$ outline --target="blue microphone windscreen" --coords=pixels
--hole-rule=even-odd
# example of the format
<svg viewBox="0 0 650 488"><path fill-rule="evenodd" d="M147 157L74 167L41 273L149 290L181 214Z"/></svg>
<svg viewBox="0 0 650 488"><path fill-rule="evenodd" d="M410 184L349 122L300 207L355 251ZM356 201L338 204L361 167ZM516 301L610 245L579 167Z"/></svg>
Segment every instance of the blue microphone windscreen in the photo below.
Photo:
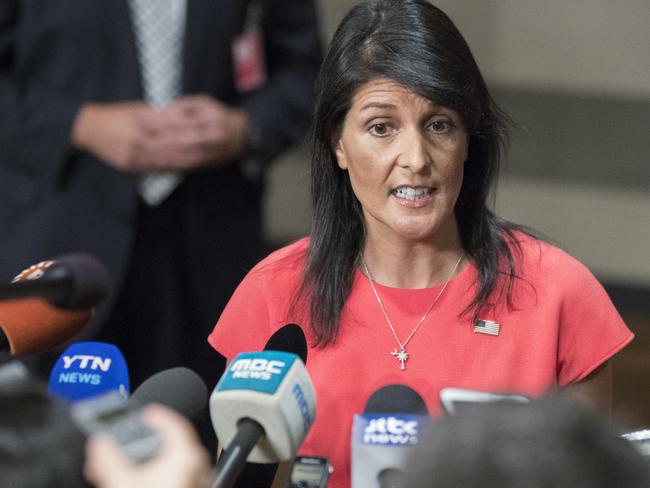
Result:
<svg viewBox="0 0 650 488"><path fill-rule="evenodd" d="M58 359L51 373L48 388L50 393L74 401L86 399L112 391L119 391L126 399L129 394L129 378L127 365L124 357L119 349L115 345L98 342L81 342L69 346Z"/></svg>

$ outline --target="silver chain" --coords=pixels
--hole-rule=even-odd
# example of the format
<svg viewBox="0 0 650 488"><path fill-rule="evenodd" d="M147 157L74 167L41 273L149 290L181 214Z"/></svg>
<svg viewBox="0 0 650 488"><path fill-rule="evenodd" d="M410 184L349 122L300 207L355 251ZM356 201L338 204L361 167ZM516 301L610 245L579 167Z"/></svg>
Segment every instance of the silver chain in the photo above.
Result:
<svg viewBox="0 0 650 488"><path fill-rule="evenodd" d="M419 320L412 331L403 343L400 340L387 314L381 299L377 291L374 283L374 279L362 255L361 257L361 261L375 296L388 325L401 349L404 350L414 335L420 327L430 312L439 300L462 260L464 256L464 251L455 264L441 289L431 304L423 315Z"/></svg>

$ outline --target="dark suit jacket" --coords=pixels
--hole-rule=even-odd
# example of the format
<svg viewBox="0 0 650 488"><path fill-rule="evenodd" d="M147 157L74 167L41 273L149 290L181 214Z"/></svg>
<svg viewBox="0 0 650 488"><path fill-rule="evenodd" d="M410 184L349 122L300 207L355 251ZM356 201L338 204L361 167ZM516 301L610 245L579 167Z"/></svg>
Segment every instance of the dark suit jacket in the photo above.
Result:
<svg viewBox="0 0 650 488"><path fill-rule="evenodd" d="M113 102L143 98L139 68L127 0L0 0L0 280L7 280L31 264L69 252L89 252L108 264L117 291L126 269L136 222L137 196L134 175L116 171L89 154L70 148L70 131L77 111L84 102ZM260 131L263 149L255 155L257 163L263 166L299 136L308 125L312 105L313 83L320 61L320 47L315 6L311 0L263 0L264 14L262 22L269 82L259 90L239 94L234 87L230 41L242 31L249 2L230 0L188 0L184 43L183 92L187 94L207 93L223 102L245 108ZM205 170L187 175L183 184L184 229L168 229L191 240L192 255L186 257L193 279L187 292L197 294L197 302L212 302L205 310L206 325L214 323L223 304L219 296L227 298L250 262L254 246L246 243L259 241L262 180L243 176L237 163L223 170Z"/></svg>

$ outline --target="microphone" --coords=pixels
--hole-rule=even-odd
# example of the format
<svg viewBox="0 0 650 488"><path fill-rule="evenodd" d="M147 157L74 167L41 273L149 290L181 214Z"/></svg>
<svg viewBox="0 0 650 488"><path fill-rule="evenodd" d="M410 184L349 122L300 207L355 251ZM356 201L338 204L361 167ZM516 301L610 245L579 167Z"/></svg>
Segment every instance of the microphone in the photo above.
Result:
<svg viewBox="0 0 650 488"><path fill-rule="evenodd" d="M650 429L646 428L646 429L639 430L631 432L623 433L621 436L628 441L633 444L636 449L637 449L650 467Z"/></svg>
<svg viewBox="0 0 650 488"><path fill-rule="evenodd" d="M17 360L13 360L4 364L0 365L0 389L7 386L10 386L17 383L26 381L30 378L30 374L24 364Z"/></svg>
<svg viewBox="0 0 650 488"><path fill-rule="evenodd" d="M277 330L268 340L264 348L265 352L271 350L288 352L298 355L306 365L307 359L307 343L304 333L298 324L290 323ZM234 485L235 488L246 488L251 485L260 486L271 486L275 478L278 467L278 463L262 463L246 462L243 468L239 474ZM224 450L222 456L228 451Z"/></svg>
<svg viewBox="0 0 650 488"><path fill-rule="evenodd" d="M0 284L0 351L7 351L12 355L22 355L45 352L74 337L89 321L93 313L92 307L99 303L108 293L109 285L108 273L103 265L89 256L80 254L63 256L57 260L44 261L28 268L15 277L11 284Z"/></svg>
<svg viewBox="0 0 650 488"><path fill-rule="evenodd" d="M125 395L117 391L99 392L93 396L80 399L73 404L71 410L73 417L86 434L90 435L99 432L110 434L133 463L139 463L149 460L157 454L164 444L160 433L143 423L140 416L141 408L144 404L155 402L173 409L190 420L200 417L207 400L207 389L202 379L193 371L184 367L176 367L156 373L142 383L128 400Z"/></svg>
<svg viewBox="0 0 650 488"><path fill-rule="evenodd" d="M150 403L158 403L171 408L190 420L201 421L208 398L207 387L199 375L187 367L176 367L158 372L144 381L132 394L128 402L141 406Z"/></svg>
<svg viewBox="0 0 650 488"><path fill-rule="evenodd" d="M69 346L58 358L51 372L48 387L49 392L75 402L117 390L125 400L129 394L129 378L127 365L124 357L119 349L115 345L99 342L80 342Z"/></svg>
<svg viewBox="0 0 650 488"><path fill-rule="evenodd" d="M362 414L355 414L353 421L352 444L352 458L351 467L353 488L368 488L400 486L404 470L414 449L418 445L421 434L430 424L425 403L417 392L405 385L391 384L381 388L371 395Z"/></svg>
<svg viewBox="0 0 650 488"><path fill-rule="evenodd" d="M141 421L141 408L147 403L158 403L174 410L191 421L202 420L202 415L207 402L207 389L202 379L193 370L183 367L176 367L161 371L148 378L136 389L128 400L115 391L76 402L72 405L71 411L75 420L88 435L100 432L110 434L133 463L140 463L148 460L157 455L164 444L161 434Z"/></svg>
<svg viewBox="0 0 650 488"><path fill-rule="evenodd" d="M93 307L106 296L109 288L109 274L104 265L95 258L86 254L68 254L52 260L43 261L27 268L15 277L10 284L0 284L0 300L12 300L26 298L40 298L57 307L65 309L77 310Z"/></svg>
<svg viewBox="0 0 650 488"><path fill-rule="evenodd" d="M235 357L210 397L210 410L212 422L218 437L227 447L218 462L215 487L232 487L244 467L247 458L254 463L276 463L292 459L312 425L315 415L316 402L313 386L302 360L297 354L302 354L306 360L307 348L302 328L294 324L288 324L270 338L264 351L240 354ZM278 350L289 348L299 353Z"/></svg>

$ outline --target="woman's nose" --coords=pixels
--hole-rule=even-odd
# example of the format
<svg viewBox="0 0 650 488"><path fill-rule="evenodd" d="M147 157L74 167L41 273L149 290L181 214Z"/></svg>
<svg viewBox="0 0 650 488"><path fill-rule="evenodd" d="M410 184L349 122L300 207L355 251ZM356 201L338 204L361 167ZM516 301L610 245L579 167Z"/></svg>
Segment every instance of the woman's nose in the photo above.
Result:
<svg viewBox="0 0 650 488"><path fill-rule="evenodd" d="M402 167L415 173L419 173L429 168L432 162L428 149L426 136L416 129L402 131L400 142L400 147L397 164Z"/></svg>

